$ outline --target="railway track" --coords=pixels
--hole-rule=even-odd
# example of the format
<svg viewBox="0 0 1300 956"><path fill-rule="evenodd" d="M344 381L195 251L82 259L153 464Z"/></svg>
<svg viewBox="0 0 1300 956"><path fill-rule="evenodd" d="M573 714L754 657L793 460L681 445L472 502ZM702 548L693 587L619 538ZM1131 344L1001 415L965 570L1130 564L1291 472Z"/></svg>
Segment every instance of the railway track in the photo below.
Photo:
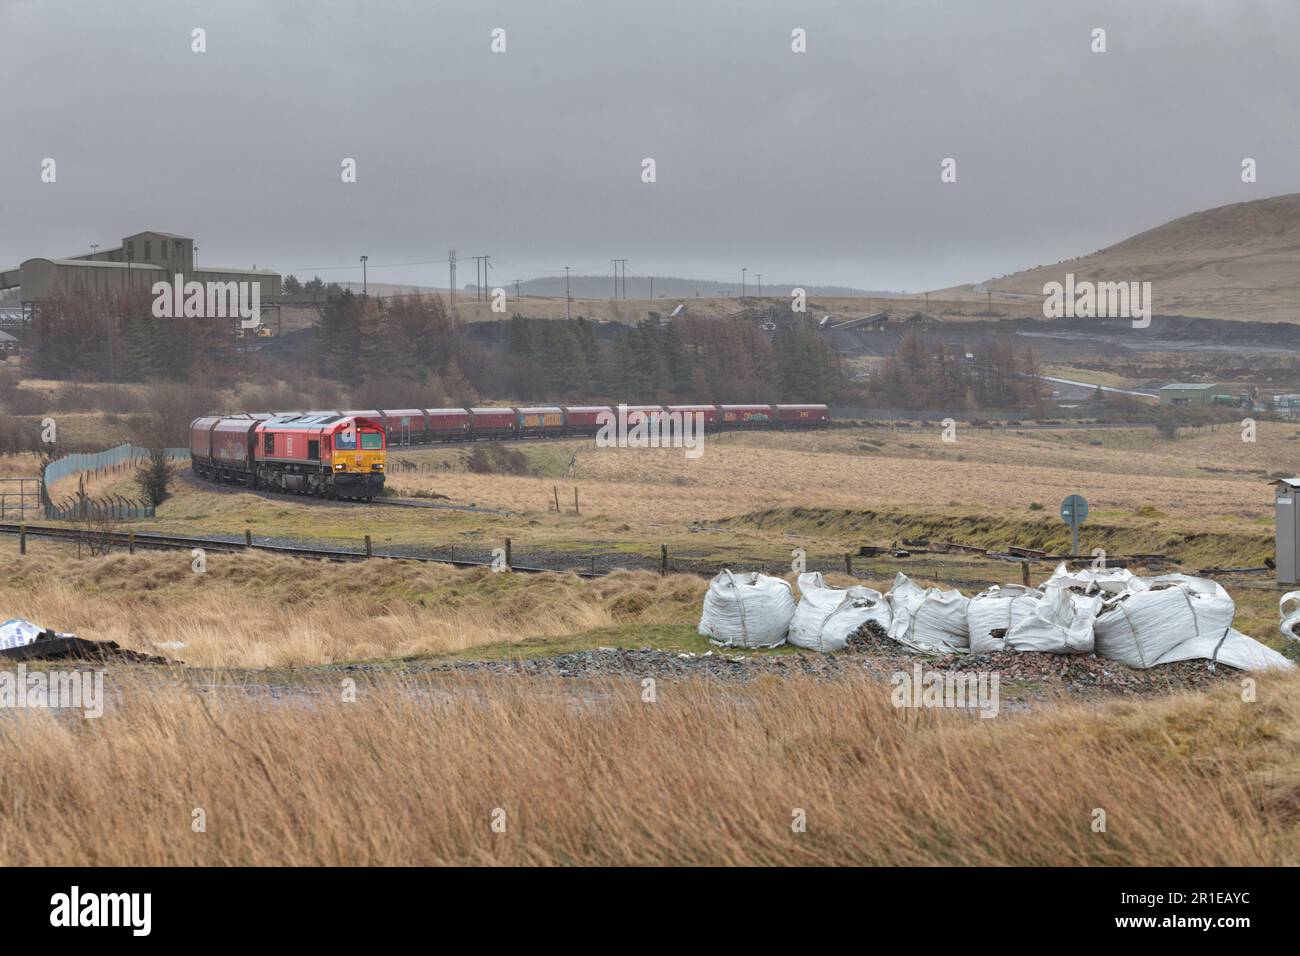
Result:
<svg viewBox="0 0 1300 956"><path fill-rule="evenodd" d="M442 564L465 568L492 567L493 562L428 556L395 554L376 551L316 548L251 541L231 541L223 539L135 532L87 531L80 529L0 523L0 534L37 537L76 543L93 539L128 548L167 550L191 550L196 548L215 553L237 553L253 550L269 552L298 558L345 562L372 559ZM509 570L521 573L542 573L558 569L512 564ZM597 578L606 575L608 571L574 571L563 571L587 578Z"/></svg>

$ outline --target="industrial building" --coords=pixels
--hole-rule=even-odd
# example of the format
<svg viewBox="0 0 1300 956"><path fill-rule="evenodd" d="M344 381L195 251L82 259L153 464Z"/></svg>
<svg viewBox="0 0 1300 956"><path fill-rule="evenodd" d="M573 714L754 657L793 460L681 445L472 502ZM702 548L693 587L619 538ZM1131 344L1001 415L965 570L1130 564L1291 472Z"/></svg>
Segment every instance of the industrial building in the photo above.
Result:
<svg viewBox="0 0 1300 956"><path fill-rule="evenodd" d="M1233 396L1228 388L1215 384L1175 383L1162 386L1159 391L1159 404L1179 406L1208 406L1218 404L1229 404L1233 402Z"/></svg>
<svg viewBox="0 0 1300 956"><path fill-rule="evenodd" d="M140 292L148 294L156 281L173 279L179 273L186 282L258 282L262 302L271 303L280 295L281 276L273 270L219 267L197 268L195 264L195 245L193 239L169 233L148 231L125 237L120 246L66 258L31 258L12 268L0 269L0 289L19 288L24 310L55 292L83 288L93 292Z"/></svg>

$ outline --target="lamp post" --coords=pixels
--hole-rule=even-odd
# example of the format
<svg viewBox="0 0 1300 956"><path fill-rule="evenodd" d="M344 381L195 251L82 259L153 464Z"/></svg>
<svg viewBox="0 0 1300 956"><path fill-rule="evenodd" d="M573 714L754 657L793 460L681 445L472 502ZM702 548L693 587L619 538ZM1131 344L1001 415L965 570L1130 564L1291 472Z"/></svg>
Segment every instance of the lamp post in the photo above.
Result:
<svg viewBox="0 0 1300 956"><path fill-rule="evenodd" d="M368 255L362 255L360 259L363 269L363 296L368 294L367 267Z"/></svg>

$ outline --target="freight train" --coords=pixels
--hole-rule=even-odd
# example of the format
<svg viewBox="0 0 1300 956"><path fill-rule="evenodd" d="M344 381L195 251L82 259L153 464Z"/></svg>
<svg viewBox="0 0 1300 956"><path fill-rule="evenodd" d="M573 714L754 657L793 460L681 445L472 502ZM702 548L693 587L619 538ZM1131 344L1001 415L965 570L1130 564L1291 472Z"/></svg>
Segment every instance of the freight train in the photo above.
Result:
<svg viewBox="0 0 1300 956"><path fill-rule="evenodd" d="M242 485L253 489L292 492L330 498L370 500L383 490L387 438L381 422L365 415L330 413L273 416L203 417L192 421L190 428L191 469L204 479Z"/></svg>
<svg viewBox="0 0 1300 956"><path fill-rule="evenodd" d="M619 414L620 406L505 406L487 407L250 413L235 416L197 418L190 426L192 469L202 478L256 488L337 498L370 499L383 490L386 449L390 446L505 439L595 436L605 422ZM638 405L621 407L629 422L635 424L638 416L653 427L661 416L699 413L706 432L739 429L808 429L829 427L831 421L828 406L816 404L730 404L722 405Z"/></svg>
<svg viewBox="0 0 1300 956"><path fill-rule="evenodd" d="M619 406L505 406L494 407L364 410L304 413L367 417L383 428L389 445L407 445L499 439L595 436L609 416L618 416ZM765 404L722 405L633 405L623 407L630 422L636 424L638 414L653 426L659 415L701 412L706 432L734 429L807 429L828 427L832 421L826 405L810 404L769 405Z"/></svg>

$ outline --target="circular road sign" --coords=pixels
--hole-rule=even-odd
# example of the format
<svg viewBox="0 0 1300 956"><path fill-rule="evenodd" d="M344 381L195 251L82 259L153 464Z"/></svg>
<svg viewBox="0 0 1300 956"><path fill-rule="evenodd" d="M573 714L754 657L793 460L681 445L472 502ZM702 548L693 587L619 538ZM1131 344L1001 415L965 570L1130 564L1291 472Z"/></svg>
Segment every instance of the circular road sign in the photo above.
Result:
<svg viewBox="0 0 1300 956"><path fill-rule="evenodd" d="M1063 500L1060 507L1061 518L1067 524L1075 526L1082 524L1088 515L1088 505L1085 499L1077 494L1072 494Z"/></svg>

